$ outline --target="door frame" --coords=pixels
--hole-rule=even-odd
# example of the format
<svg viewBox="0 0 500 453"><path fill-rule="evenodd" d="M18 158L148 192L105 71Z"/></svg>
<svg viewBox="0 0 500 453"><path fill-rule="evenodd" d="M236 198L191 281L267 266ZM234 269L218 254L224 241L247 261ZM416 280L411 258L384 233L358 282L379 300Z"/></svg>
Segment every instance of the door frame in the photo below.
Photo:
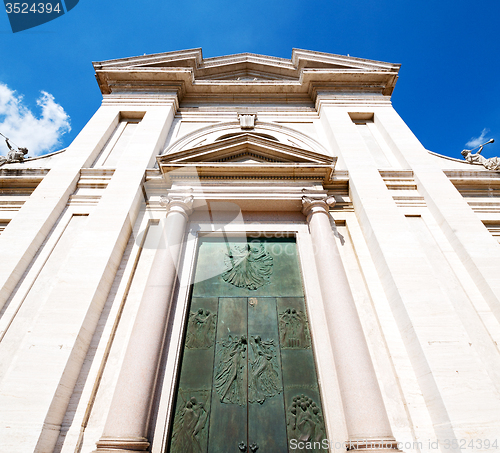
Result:
<svg viewBox="0 0 500 453"><path fill-rule="evenodd" d="M164 347L169 352L162 357L153 407L151 433L151 453L164 453L169 443L170 429L175 410L175 395L180 375L180 363L182 356L183 337L188 313L191 282L194 276L199 238L207 236L216 237L239 237L255 235L255 237L295 237L297 246L299 266L303 282L305 302L311 335L311 339L326 432L331 452L345 451L334 447L336 443L344 441L347 437L338 382L330 342L323 301L318 281L311 237L305 220L301 223L287 221L291 213L284 212L275 214L282 217L283 222L269 221L264 214L262 220L243 224L238 223L226 225L223 231L213 231L212 225L190 219L186 228L186 241L178 269L179 277L172 299L172 305ZM295 220L297 215L291 215Z"/></svg>

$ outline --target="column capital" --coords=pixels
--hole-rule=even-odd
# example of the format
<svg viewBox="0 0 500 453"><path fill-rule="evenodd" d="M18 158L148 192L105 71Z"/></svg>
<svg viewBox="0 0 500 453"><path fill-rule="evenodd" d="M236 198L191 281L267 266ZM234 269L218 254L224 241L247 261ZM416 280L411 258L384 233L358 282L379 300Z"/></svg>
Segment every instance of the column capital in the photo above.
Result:
<svg viewBox="0 0 500 453"><path fill-rule="evenodd" d="M178 194L171 194L173 195L161 196L160 201L161 206L166 207L168 211L167 216L169 212L177 212L183 215L187 220L193 209L193 203L194 199L193 195Z"/></svg>
<svg viewBox="0 0 500 453"><path fill-rule="evenodd" d="M309 196L302 196L302 213L307 216L308 222L311 215L316 212L321 212L328 213L329 207L333 207L336 202L334 196L323 196L319 197Z"/></svg>

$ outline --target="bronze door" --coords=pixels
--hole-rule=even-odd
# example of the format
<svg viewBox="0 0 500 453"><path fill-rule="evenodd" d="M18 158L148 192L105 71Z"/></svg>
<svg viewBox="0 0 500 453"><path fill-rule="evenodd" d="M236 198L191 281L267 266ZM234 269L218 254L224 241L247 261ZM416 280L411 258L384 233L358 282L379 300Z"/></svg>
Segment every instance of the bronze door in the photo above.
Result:
<svg viewBox="0 0 500 453"><path fill-rule="evenodd" d="M247 452L272 453L306 451L310 450L297 448L300 442L316 442L316 452L325 436L325 431L299 267L294 239L233 239L229 242L219 238L205 238L200 241L195 277L190 305L169 451L173 453L204 453Z"/></svg>

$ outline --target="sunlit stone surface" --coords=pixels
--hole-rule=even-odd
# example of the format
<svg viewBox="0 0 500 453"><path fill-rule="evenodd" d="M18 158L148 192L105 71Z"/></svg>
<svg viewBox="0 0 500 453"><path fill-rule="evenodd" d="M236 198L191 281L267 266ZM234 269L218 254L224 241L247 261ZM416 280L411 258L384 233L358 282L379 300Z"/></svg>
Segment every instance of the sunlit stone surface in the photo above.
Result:
<svg viewBox="0 0 500 453"><path fill-rule="evenodd" d="M94 63L97 80L104 98L101 106L69 148L40 158L1 162L0 177L0 451L50 453L205 451L308 451L306 443L316 441L331 452L400 450L408 452L490 452L500 447L500 172L464 160L447 158L424 149L390 103L400 65L296 49L290 59L244 54L205 59L198 49ZM212 416L216 410L230 406L238 418ZM257 419L251 414L264 408L267 415ZM207 253L199 253L200 244L211 244Z"/></svg>

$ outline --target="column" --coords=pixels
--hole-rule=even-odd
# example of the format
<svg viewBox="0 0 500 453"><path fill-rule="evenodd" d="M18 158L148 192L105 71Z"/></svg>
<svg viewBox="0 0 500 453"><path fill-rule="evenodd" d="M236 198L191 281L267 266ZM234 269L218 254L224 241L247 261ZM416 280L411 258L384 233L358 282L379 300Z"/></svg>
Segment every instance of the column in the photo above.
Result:
<svg viewBox="0 0 500 453"><path fill-rule="evenodd" d="M396 442L392 433L373 365L353 298L332 229L328 207L335 204L334 197L318 198L303 197L303 212L306 216L312 238L321 292L323 297L343 406L350 445L349 449L376 451L386 449L396 448Z"/></svg>
<svg viewBox="0 0 500 453"><path fill-rule="evenodd" d="M162 197L162 204L168 208L163 239L154 257L152 266L132 332L119 377L102 437L97 443L97 452L114 452L147 451L150 444L147 438L148 424L151 406L164 337L165 330L170 310L170 301L177 275L176 270L183 242L186 225L192 209L193 196Z"/></svg>

